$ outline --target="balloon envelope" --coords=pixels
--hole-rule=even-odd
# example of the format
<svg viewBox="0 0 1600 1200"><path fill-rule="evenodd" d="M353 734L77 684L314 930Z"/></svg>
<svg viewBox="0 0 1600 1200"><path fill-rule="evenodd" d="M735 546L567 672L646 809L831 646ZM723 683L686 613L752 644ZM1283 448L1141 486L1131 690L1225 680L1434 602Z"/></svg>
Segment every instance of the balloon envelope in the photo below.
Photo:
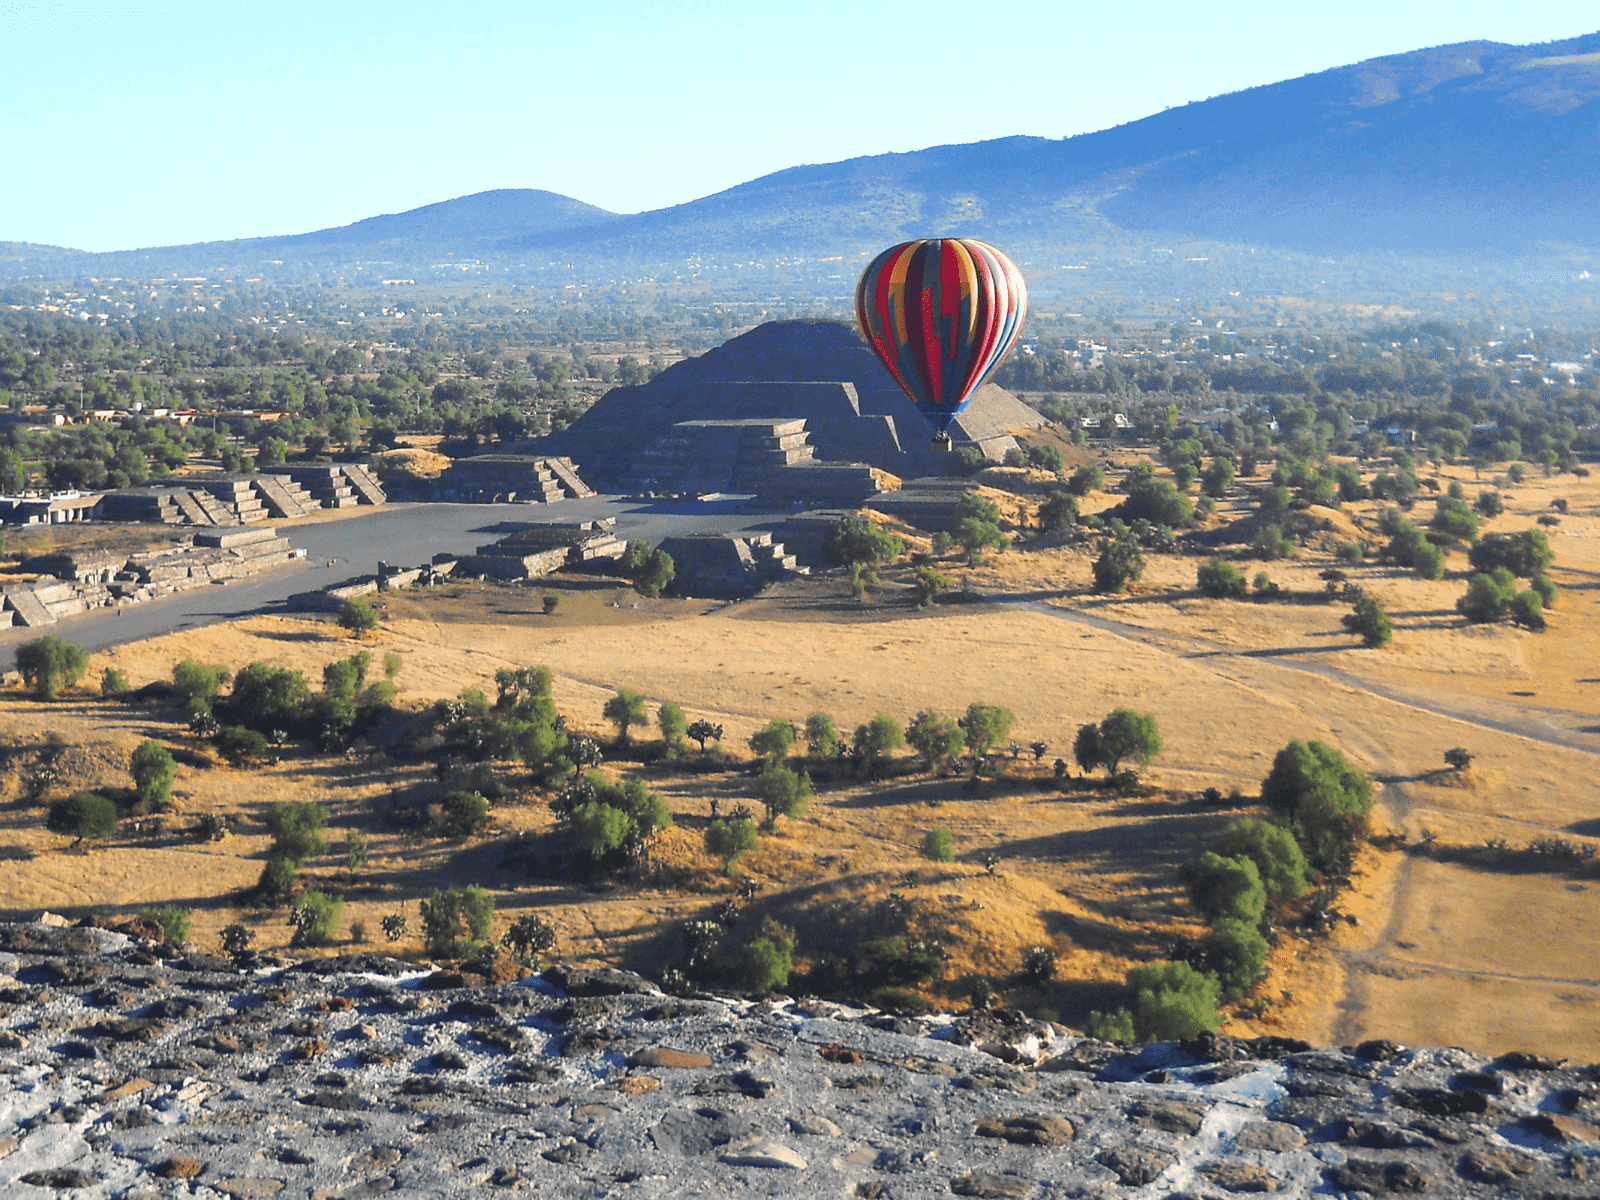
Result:
<svg viewBox="0 0 1600 1200"><path fill-rule="evenodd" d="M879 254L863 273L856 292L857 317L864 336L881 361L937 432L942 433L966 406L972 393L992 376L1018 338L1026 314L1027 292L1020 271L1006 255L989 244L972 239L921 239L897 245Z"/></svg>

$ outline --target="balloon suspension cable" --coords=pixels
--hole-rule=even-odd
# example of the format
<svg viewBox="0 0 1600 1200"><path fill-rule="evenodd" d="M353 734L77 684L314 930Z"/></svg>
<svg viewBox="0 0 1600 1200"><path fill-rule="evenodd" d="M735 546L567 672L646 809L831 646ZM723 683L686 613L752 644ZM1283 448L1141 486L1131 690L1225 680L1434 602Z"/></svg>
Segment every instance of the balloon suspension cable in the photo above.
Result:
<svg viewBox="0 0 1600 1200"><path fill-rule="evenodd" d="M933 451L943 453L951 452L953 448L952 439L947 432L942 431L934 433L931 444Z"/></svg>

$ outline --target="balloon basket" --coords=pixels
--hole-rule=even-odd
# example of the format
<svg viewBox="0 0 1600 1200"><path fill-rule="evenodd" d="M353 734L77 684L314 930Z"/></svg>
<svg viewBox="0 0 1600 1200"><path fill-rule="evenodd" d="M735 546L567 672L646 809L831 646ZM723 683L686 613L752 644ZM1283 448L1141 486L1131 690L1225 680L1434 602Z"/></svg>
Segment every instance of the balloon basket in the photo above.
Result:
<svg viewBox="0 0 1600 1200"><path fill-rule="evenodd" d="M934 434L931 445L933 451L943 453L953 452L953 441L948 433L941 432Z"/></svg>

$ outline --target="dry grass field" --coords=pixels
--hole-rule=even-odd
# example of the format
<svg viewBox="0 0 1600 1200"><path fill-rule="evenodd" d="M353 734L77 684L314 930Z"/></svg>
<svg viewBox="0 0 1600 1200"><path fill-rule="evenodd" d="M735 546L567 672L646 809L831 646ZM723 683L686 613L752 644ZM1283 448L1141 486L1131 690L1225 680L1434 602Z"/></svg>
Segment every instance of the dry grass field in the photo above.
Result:
<svg viewBox="0 0 1600 1200"><path fill-rule="evenodd" d="M308 883L348 898L336 951L383 948L382 915L406 912L414 934L397 948L421 956L416 903L440 883L485 885L497 897L496 933L530 910L556 925L563 957L657 971L682 955L679 927L736 890L701 846L713 804L754 803L745 738L775 716L796 722L821 709L845 732L881 711L904 723L923 708L954 717L978 700L1014 710L1014 741L1049 743L1042 762L1025 752L976 785L905 768L881 782L822 778L806 818L781 825L741 867L761 888L749 911L795 927L803 951L873 922L891 888L912 900L909 933L943 939L950 957L936 1002L964 1006L966 975L985 975L1013 1002L1078 1025L1090 1009L1114 1005L1126 969L1161 957L1170 938L1202 930L1173 873L1250 807L1275 753L1291 738L1326 740L1373 776L1380 797L1373 834L1405 834L1362 848L1332 936L1282 935L1247 1016L1235 1010L1227 1031L1288 1033L1327 1043L1370 1037L1600 1058L1600 934L1590 916L1600 873L1481 852L1495 838L1517 849L1539 838L1600 839L1600 643L1590 612L1600 580L1600 485L1532 471L1485 530L1519 531L1563 497L1570 509L1550 535L1561 596L1542 635L1503 626L1466 627L1454 610L1468 563L1453 552L1444 581L1428 582L1372 560L1345 568L1394 618L1394 643L1368 651L1339 626L1348 605L1320 597L1337 542L1382 546L1372 501L1295 515L1305 543L1293 561L1236 563L1249 576L1264 568L1288 593L1275 600L1206 600L1193 590L1200 556L1148 554L1144 579L1123 597L1090 591L1091 549L1032 535L981 565L944 564L959 589L922 613L909 606L902 570L859 602L836 575L785 585L746 603L645 599L615 585L581 577L525 588L464 585L391 596L367 650L400 655L401 704L420 706L473 687L492 693L497 668L545 664L555 673L554 698L572 728L613 738L600 708L619 686L725 725L724 748L745 761L713 770L613 753L605 770L642 776L676 816L654 854L663 871L653 882L576 882L549 855L555 822L544 795L516 783L484 835L461 841L404 832L384 818L389 799L442 789L429 765L380 751L333 757L290 746L275 765L239 771L224 765L166 709L103 702L93 694L102 667L123 669L135 686L169 677L176 660L294 667L314 683L353 643L325 619L258 617L136 643L93 657L84 687L48 705L10 691L0 706L0 733L24 748L55 731L69 746L56 789L127 786L128 754L148 736L183 750L172 813L87 850L46 831L15 770L0 776L0 894L5 915L124 913L161 901L193 909L195 941L214 950L222 926L242 919L267 950L288 944L285 910L247 902L268 846L262 814L280 799L321 799L333 813L329 855L310 864ZM1121 705L1156 714L1165 748L1132 797L1052 774L1079 726ZM1041 943L1058 951L1057 983L1040 992L1014 982L1024 950ZM955 832L956 861L932 864L917 849L932 824ZM205 811L233 816L234 835L205 843L184 832ZM1024 479L996 497L1015 521L1037 506L1040 488ZM369 837L372 859L352 878L339 864L346 830ZM1245 486L1209 522L1222 540L1251 510ZM1491 479L1445 466L1440 486L1460 477L1470 501ZM1442 751L1459 745L1477 756L1465 773L1443 771ZM1201 792L1242 793L1237 808L1205 806ZM556 615L543 615L537 596L552 589L563 597ZM1084 511L1106 510L1119 496L1093 495ZM1412 519L1432 514L1425 492Z"/></svg>

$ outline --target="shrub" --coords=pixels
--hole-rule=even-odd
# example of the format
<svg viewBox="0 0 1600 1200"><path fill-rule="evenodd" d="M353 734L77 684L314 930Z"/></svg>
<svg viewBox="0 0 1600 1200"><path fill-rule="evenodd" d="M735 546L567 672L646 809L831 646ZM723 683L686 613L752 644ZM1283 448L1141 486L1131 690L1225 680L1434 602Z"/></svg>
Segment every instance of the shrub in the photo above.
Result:
<svg viewBox="0 0 1600 1200"><path fill-rule="evenodd" d="M1545 572L1554 559L1543 530L1530 529L1514 534L1487 534L1469 553L1469 559L1475 571L1490 573L1497 569L1504 569L1514 576L1526 578Z"/></svg>
<svg viewBox="0 0 1600 1200"><path fill-rule="evenodd" d="M917 992L907 988L886 986L874 989L868 996L869 1003L882 1010L900 1016L918 1016L932 1011L932 1004L926 997Z"/></svg>
<svg viewBox="0 0 1600 1200"><path fill-rule="evenodd" d="M478 792L461 790L449 793L442 799L440 807L440 830L447 837L469 837L489 824L490 802Z"/></svg>
<svg viewBox="0 0 1600 1200"><path fill-rule="evenodd" d="M1183 866L1179 873L1188 890L1192 902L1209 923L1225 918L1258 922L1264 912L1266 896L1256 864L1247 857L1226 857L1207 851L1199 858Z"/></svg>
<svg viewBox="0 0 1600 1200"><path fill-rule="evenodd" d="M1392 625L1387 615L1375 599L1369 596L1362 596L1356 601L1352 612L1341 617L1341 623L1347 631L1360 637L1365 647L1376 648L1388 644L1392 637Z"/></svg>
<svg viewBox="0 0 1600 1200"><path fill-rule="evenodd" d="M1269 946L1254 922L1223 917L1215 922L1210 932L1200 939L1197 949L1207 971L1216 977L1221 986L1222 998L1230 1001L1245 992L1262 976Z"/></svg>
<svg viewBox="0 0 1600 1200"><path fill-rule="evenodd" d="M1269 525L1262 528L1257 534L1252 543L1252 552L1264 561L1273 561L1295 557L1297 552L1294 544L1276 525Z"/></svg>
<svg viewBox="0 0 1600 1200"><path fill-rule="evenodd" d="M345 864L347 872L352 879L368 863L369 849L368 840L362 835L353 831L347 833L345 841Z"/></svg>
<svg viewBox="0 0 1600 1200"><path fill-rule="evenodd" d="M1178 962L1132 969L1127 975L1133 1031L1138 1041L1190 1040L1217 1027L1221 1020L1216 1008L1221 986L1213 976L1197 971L1186 963Z"/></svg>
<svg viewBox="0 0 1600 1200"><path fill-rule="evenodd" d="M916 567L915 583L917 604L919 608L931 604L938 595L948 590L952 585L950 578L926 566Z"/></svg>
<svg viewBox="0 0 1600 1200"><path fill-rule="evenodd" d="M236 922L224 927L220 934L221 947L224 954L233 965L240 966L244 962L255 936L253 931L241 923Z"/></svg>
<svg viewBox="0 0 1600 1200"><path fill-rule="evenodd" d="M1287 487L1273 485L1261 489L1258 501L1258 515L1266 523L1274 523L1290 510L1292 495Z"/></svg>
<svg viewBox="0 0 1600 1200"><path fill-rule="evenodd" d="M657 714L657 723L664 741L668 747L675 750L680 749L688 728L687 718L681 706L669 701L661 704Z"/></svg>
<svg viewBox="0 0 1600 1200"><path fill-rule="evenodd" d="M1358 543L1341 543L1337 549L1336 556L1339 561L1350 563L1359 563L1365 558L1365 549Z"/></svg>
<svg viewBox="0 0 1600 1200"><path fill-rule="evenodd" d="M131 686L125 673L115 668L108 667L103 670L101 681L101 696L108 699L120 698L130 692Z"/></svg>
<svg viewBox="0 0 1600 1200"><path fill-rule="evenodd" d="M87 655L83 648L52 635L18 645L16 652L16 666L23 680L39 700L54 700L61 691L77 683L87 670Z"/></svg>
<svg viewBox="0 0 1600 1200"><path fill-rule="evenodd" d="M1090 723L1080 727L1074 740L1073 755L1081 770L1087 773L1101 764L1101 744L1098 724Z"/></svg>
<svg viewBox="0 0 1600 1200"><path fill-rule="evenodd" d="M767 829L774 829L779 815L793 820L803 817L813 792L809 777L803 773L797 773L781 765L775 760L768 761L756 783L756 794L767 813Z"/></svg>
<svg viewBox="0 0 1600 1200"><path fill-rule="evenodd" d="M1095 591L1118 593L1125 591L1130 583L1137 582L1141 577L1145 566L1136 538L1119 522L1113 522L1113 537L1099 539L1097 546L1099 553L1092 567Z"/></svg>
<svg viewBox="0 0 1600 1200"><path fill-rule="evenodd" d="M792 724L777 718L772 718L766 727L751 736L748 743L751 749L759 756L772 761L780 761L784 759L796 741L797 734Z"/></svg>
<svg viewBox="0 0 1600 1200"><path fill-rule="evenodd" d="M173 906L144 906L139 911L139 915L157 923L162 929L164 944L176 947L181 946L188 941L192 926L192 920L189 911Z"/></svg>
<svg viewBox="0 0 1600 1200"><path fill-rule="evenodd" d="M1373 802L1370 780L1348 763L1340 752L1318 741L1303 743L1295 739L1278 752L1261 792L1262 802L1282 819L1301 847L1310 865L1328 875L1345 867L1357 838L1365 832Z"/></svg>
<svg viewBox="0 0 1600 1200"><path fill-rule="evenodd" d="M660 797L650 792L640 780L632 779L616 784L608 782L599 772L592 771L583 779L575 782L569 790L584 793L582 802L572 804L566 818L580 848L596 859L619 849L631 859L648 859L651 846L662 831L672 825L672 815Z"/></svg>
<svg viewBox="0 0 1600 1200"><path fill-rule="evenodd" d="M1530 581L1531 590L1538 595L1544 608L1554 607L1559 593L1556 585L1545 574L1534 574Z"/></svg>
<svg viewBox="0 0 1600 1200"><path fill-rule="evenodd" d="M1476 512L1486 518L1494 518L1502 515L1504 510L1502 496L1497 492L1485 491L1480 493L1475 503Z"/></svg>
<svg viewBox="0 0 1600 1200"><path fill-rule="evenodd" d="M198 697L208 700L214 699L232 675L225 666L214 664L202 664L189 659L174 665L172 673L174 691L186 701Z"/></svg>
<svg viewBox="0 0 1600 1200"><path fill-rule="evenodd" d="M1078 504L1076 498L1068 492L1054 490L1041 505L1038 511L1039 528L1045 532L1061 532L1071 529L1076 525L1078 517Z"/></svg>
<svg viewBox="0 0 1600 1200"><path fill-rule="evenodd" d="M1136 1040L1132 1015L1128 1009L1123 1008L1111 1013L1091 1012L1086 1025L1086 1032L1088 1036L1104 1041L1120 1043L1130 1043Z"/></svg>
<svg viewBox="0 0 1600 1200"><path fill-rule="evenodd" d="M379 615L364 597L357 596L346 600L339 610L337 616L337 624L348 631L355 637L360 637L376 628L379 622Z"/></svg>
<svg viewBox="0 0 1600 1200"><path fill-rule="evenodd" d="M705 848L709 854L722 860L724 873L730 876L736 873L737 860L745 854L755 852L759 847L759 839L755 825L742 817L731 820L719 819L712 821L706 830L704 837Z"/></svg>
<svg viewBox="0 0 1600 1200"><path fill-rule="evenodd" d="M646 597L657 598L672 582L675 577L675 564L669 553L658 548L653 550L643 564L633 573L632 580L635 590Z"/></svg>
<svg viewBox="0 0 1600 1200"><path fill-rule="evenodd" d="M1136 477L1130 473L1129 494L1120 507L1122 518L1129 522L1141 519L1147 520L1153 525L1164 525L1176 528L1189 526L1193 521L1193 506L1189 499L1172 484L1164 480Z"/></svg>
<svg viewBox="0 0 1600 1200"><path fill-rule="evenodd" d="M430 954L439 957L466 957L489 935L495 904L492 896L479 886L469 886L465 888L435 889L429 899L422 901L420 907L426 945Z"/></svg>
<svg viewBox="0 0 1600 1200"><path fill-rule="evenodd" d="M1469 581L1468 590L1456 603L1456 609L1471 623L1491 623L1503 618L1516 594L1514 575L1503 567L1498 567L1490 574L1477 574Z"/></svg>
<svg viewBox="0 0 1600 1200"><path fill-rule="evenodd" d="M92 792L82 791L52 803L47 811L46 826L51 832L75 838L78 842L103 839L115 831L119 822L119 815L115 804L107 798Z"/></svg>
<svg viewBox="0 0 1600 1200"><path fill-rule="evenodd" d="M920 851L923 857L935 862L952 862L954 858L954 839L952 831L948 827L936 825L927 831L921 843Z"/></svg>
<svg viewBox="0 0 1600 1200"><path fill-rule="evenodd" d="M1305 857L1291 833L1281 826L1255 819L1241 819L1230 826L1224 835L1220 852L1225 856L1250 860L1255 864L1262 885L1268 894L1289 899L1300 898L1307 889L1309 872Z"/></svg>
<svg viewBox="0 0 1600 1200"><path fill-rule="evenodd" d="M966 734L955 720L940 717L928 709L917 714L912 723L905 728L905 740L922 758L927 769L934 770L962 755L966 741Z"/></svg>
<svg viewBox="0 0 1600 1200"><path fill-rule="evenodd" d="M242 768L266 756L268 752L268 744L263 734L246 726L225 726L217 730L213 737L213 741L222 757L233 767Z"/></svg>
<svg viewBox="0 0 1600 1200"><path fill-rule="evenodd" d="M158 812L171 803L171 785L175 776L176 764L166 748L155 740L146 740L135 749L130 760L130 773L134 781L138 803L146 812Z"/></svg>
<svg viewBox="0 0 1600 1200"><path fill-rule="evenodd" d="M603 717L617 726L621 743L627 744L630 740L630 726L643 725L648 721L644 696L637 692L624 688L618 690L614 696L605 703L602 712Z"/></svg>
<svg viewBox="0 0 1600 1200"><path fill-rule="evenodd" d="M1104 472L1099 466L1079 466L1067 481L1068 491L1073 495L1080 497L1101 489L1104 483Z"/></svg>
<svg viewBox="0 0 1600 1200"><path fill-rule="evenodd" d="M558 594L552 593L547 593L542 596L542 610L545 615L551 615L555 613L559 606L561 598Z"/></svg>
<svg viewBox="0 0 1600 1200"><path fill-rule="evenodd" d="M1050 947L1036 944L1025 951L1022 961L1022 974L1027 981L1037 987L1043 987L1049 984L1054 977L1057 969L1057 955Z"/></svg>
<svg viewBox="0 0 1600 1200"><path fill-rule="evenodd" d="M326 945L330 940L344 905L342 897L330 896L318 890L308 893L299 900L291 912L290 921L295 930L290 943L291 947L316 946Z"/></svg>
<svg viewBox="0 0 1600 1200"><path fill-rule="evenodd" d="M1230 564L1220 559L1214 559L1198 568L1197 575L1197 588L1203 595L1213 598L1243 598L1247 594L1248 586L1244 576Z"/></svg>
<svg viewBox="0 0 1600 1200"><path fill-rule="evenodd" d="M1047 444L1030 446L1027 451L1027 463L1031 466L1058 474L1064 469L1065 461L1064 453L1059 447Z"/></svg>

